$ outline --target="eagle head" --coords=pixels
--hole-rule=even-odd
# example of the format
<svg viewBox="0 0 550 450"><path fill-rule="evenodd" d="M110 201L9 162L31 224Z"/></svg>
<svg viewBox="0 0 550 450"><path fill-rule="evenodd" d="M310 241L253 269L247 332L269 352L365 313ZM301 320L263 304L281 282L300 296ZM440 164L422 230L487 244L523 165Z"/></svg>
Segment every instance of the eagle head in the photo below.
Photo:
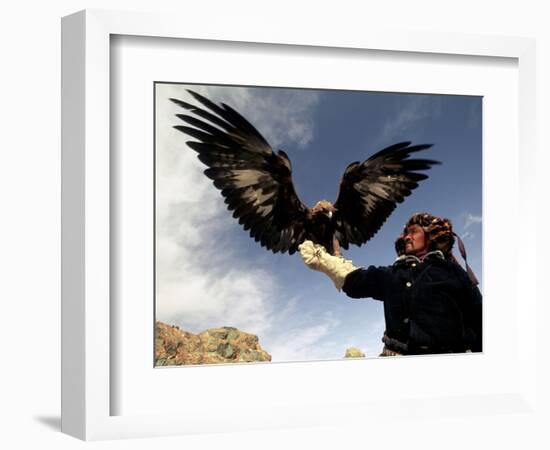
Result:
<svg viewBox="0 0 550 450"><path fill-rule="evenodd" d="M333 214L336 210L336 209L332 203L326 200L320 200L311 208L311 212L314 216L322 214L328 217L328 219L331 219Z"/></svg>

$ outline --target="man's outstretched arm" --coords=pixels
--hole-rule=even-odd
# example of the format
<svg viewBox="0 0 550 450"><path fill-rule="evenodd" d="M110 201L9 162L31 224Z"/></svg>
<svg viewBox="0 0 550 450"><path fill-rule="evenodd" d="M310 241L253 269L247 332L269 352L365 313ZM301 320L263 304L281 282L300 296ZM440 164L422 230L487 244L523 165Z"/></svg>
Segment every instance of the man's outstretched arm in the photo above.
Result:
<svg viewBox="0 0 550 450"><path fill-rule="evenodd" d="M332 256L321 246L310 241L306 241L299 246L300 253L305 263L309 268L326 274L331 279L338 290L343 290L349 296L353 298L359 298L370 297L381 300L383 291L384 274L382 269L372 266L367 269L359 268L355 267L351 261L347 260L340 256Z"/></svg>

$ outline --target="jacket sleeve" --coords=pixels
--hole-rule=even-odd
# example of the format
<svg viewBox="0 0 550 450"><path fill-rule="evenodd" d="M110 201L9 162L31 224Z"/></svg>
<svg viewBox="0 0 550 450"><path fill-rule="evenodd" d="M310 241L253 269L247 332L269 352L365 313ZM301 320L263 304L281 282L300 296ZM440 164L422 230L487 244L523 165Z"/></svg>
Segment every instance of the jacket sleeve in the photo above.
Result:
<svg viewBox="0 0 550 450"><path fill-rule="evenodd" d="M381 267L369 266L367 269L361 268L350 273L346 276L342 290L351 298L363 298L370 297L379 300L383 300L385 282L387 275L385 268Z"/></svg>

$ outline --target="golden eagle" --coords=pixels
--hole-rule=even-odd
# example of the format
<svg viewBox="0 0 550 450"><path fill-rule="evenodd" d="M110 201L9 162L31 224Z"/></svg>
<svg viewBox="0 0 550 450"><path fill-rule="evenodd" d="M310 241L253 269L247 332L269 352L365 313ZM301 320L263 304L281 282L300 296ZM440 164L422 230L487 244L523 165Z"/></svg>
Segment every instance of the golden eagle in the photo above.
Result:
<svg viewBox="0 0 550 450"><path fill-rule="evenodd" d="M362 163L354 162L347 167L342 178L338 195L335 204L322 199L310 209L299 200L293 184L291 164L286 152L279 150L276 154L267 141L242 115L226 104L217 105L198 93L187 90L204 108L173 98L169 99L196 116L177 113L177 117L191 126L178 125L173 127L198 141L187 142L188 146L197 152L199 160L208 167L204 172L221 192L229 209L252 238L271 251L293 254L304 240L309 240L321 244L331 253L340 255L340 246L348 250L349 244L361 245L373 237L395 208L397 203L401 203L426 175L417 171L426 170L439 162L427 159L409 159L410 154L429 148L432 144L414 145L409 142L401 142L381 150Z"/></svg>

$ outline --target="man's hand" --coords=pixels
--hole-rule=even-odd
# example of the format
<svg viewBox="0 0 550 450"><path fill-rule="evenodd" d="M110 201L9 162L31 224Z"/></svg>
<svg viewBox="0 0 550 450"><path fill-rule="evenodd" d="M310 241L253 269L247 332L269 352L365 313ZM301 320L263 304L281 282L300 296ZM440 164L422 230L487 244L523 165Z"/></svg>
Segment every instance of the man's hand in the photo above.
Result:
<svg viewBox="0 0 550 450"><path fill-rule="evenodd" d="M310 269L322 272L329 276L338 290L341 290L347 274L357 269L352 263L352 262L343 258L344 257L330 255L322 245L315 244L311 241L305 241L298 247L302 258L305 263Z"/></svg>

